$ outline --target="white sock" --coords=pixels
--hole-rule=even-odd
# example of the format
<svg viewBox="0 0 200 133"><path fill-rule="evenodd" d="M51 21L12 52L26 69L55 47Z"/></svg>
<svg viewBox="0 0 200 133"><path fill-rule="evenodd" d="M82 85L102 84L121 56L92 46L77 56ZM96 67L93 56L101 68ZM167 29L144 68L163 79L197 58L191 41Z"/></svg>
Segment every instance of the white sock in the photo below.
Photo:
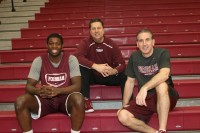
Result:
<svg viewBox="0 0 200 133"><path fill-rule="evenodd" d="M80 131L75 131L71 129L71 133L80 133Z"/></svg>
<svg viewBox="0 0 200 133"><path fill-rule="evenodd" d="M22 132L25 133L33 133L33 130L31 130L27 132Z"/></svg>

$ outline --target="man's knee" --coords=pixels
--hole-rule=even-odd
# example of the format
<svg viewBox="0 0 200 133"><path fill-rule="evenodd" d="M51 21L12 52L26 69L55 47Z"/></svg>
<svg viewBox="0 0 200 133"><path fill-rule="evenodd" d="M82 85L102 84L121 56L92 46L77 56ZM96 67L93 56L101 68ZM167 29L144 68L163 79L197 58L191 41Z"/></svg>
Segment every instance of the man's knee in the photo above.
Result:
<svg viewBox="0 0 200 133"><path fill-rule="evenodd" d="M168 86L166 82L164 82L160 84L156 87L156 92L158 96L162 96L168 94Z"/></svg>
<svg viewBox="0 0 200 133"><path fill-rule="evenodd" d="M26 106L26 102L27 102L29 97L31 97L29 95L25 94L26 95L22 95L18 97L17 98L14 105L15 105L15 109L18 110L24 108Z"/></svg>
<svg viewBox="0 0 200 133"><path fill-rule="evenodd" d="M128 112L128 111L124 109L122 109L117 112L118 120L124 125L126 125L126 122L128 122L129 116L128 114L127 116Z"/></svg>
<svg viewBox="0 0 200 133"><path fill-rule="evenodd" d="M76 106L80 106L84 105L84 98L82 94L78 92L76 93L71 94L70 99L71 102Z"/></svg>

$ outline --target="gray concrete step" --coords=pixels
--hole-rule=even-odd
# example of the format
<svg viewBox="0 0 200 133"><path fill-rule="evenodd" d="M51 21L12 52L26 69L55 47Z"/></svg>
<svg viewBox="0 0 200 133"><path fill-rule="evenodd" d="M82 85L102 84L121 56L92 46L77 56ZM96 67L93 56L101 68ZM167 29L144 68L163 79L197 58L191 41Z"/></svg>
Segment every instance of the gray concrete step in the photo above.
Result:
<svg viewBox="0 0 200 133"><path fill-rule="evenodd" d="M35 16L27 16L25 17L15 17L1 18L1 23L4 24L12 24L21 23L25 23L26 22L27 24L28 20L34 20L35 18Z"/></svg>
<svg viewBox="0 0 200 133"><path fill-rule="evenodd" d="M12 18L21 17L34 16L35 13L39 13L39 10L35 10L37 11L21 11L11 12L7 11L6 13L4 12L0 12L0 18L5 18L14 17Z"/></svg>
<svg viewBox="0 0 200 133"><path fill-rule="evenodd" d="M12 49L11 40L9 39L5 39L7 40L3 39L5 40L0 39L0 50L11 50ZM0 63L1 63L1 62L0 61Z"/></svg>
<svg viewBox="0 0 200 133"><path fill-rule="evenodd" d="M25 0L28 2L45 2L49 0L47 0ZM2 0L2 3L11 3L11 0ZM14 0L14 2L19 3L23 2L23 0Z"/></svg>
<svg viewBox="0 0 200 133"><path fill-rule="evenodd" d="M113 109L120 109L122 106L122 101L120 100L118 101L92 101L93 107L96 110ZM179 99L177 103L177 107L195 106L199 106L200 104L200 98L195 98L197 99ZM0 103L0 111L10 111L14 110L14 104L12 103Z"/></svg>
<svg viewBox="0 0 200 133"><path fill-rule="evenodd" d="M14 9L15 7L16 12L27 11L31 11L31 10L33 11L38 10L36 11L40 10L40 7L44 7L44 3L49 1L47 0L27 0L27 2L23 2L23 0L13 0L14 4ZM11 12L12 10L12 5L11 0L3 0L0 5L0 12Z"/></svg>
<svg viewBox="0 0 200 133"><path fill-rule="evenodd" d="M13 38L20 38L21 36L21 32L19 31L15 31L11 32L9 31L3 31L5 32L0 32L0 38L3 39L10 39L11 40Z"/></svg>
<svg viewBox="0 0 200 133"><path fill-rule="evenodd" d="M45 2L48 2L48 0L27 0L27 2L23 2L23 0L14 0L15 10L16 10L15 12L11 12L11 0L3 0L0 5L0 19L1 23L0 28L0 50L10 50L12 49L11 40L13 38L20 38L21 36L20 29L23 28L27 28L28 26L28 20L34 20L35 18L35 13L39 13L41 7L44 7Z"/></svg>
<svg viewBox="0 0 200 133"><path fill-rule="evenodd" d="M20 23L16 24L1 24L0 27L1 31L0 32L11 31L20 31L21 28L28 28L28 23Z"/></svg>
<svg viewBox="0 0 200 133"><path fill-rule="evenodd" d="M94 109L98 110L101 109L99 110L104 109L118 109L122 107L122 101L94 101L92 102L93 104ZM179 99L176 106L179 107L194 106L200 106L200 98L195 98L193 99Z"/></svg>

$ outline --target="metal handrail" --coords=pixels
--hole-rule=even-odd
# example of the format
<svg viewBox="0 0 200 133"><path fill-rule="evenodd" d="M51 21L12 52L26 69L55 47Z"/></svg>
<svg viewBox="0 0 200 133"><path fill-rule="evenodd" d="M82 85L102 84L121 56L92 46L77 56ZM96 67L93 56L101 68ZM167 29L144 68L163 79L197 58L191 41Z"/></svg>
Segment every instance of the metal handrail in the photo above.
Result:
<svg viewBox="0 0 200 133"><path fill-rule="evenodd" d="M12 12L13 12L17 11L15 9L13 0L11 0L12 6Z"/></svg>
<svg viewBox="0 0 200 133"><path fill-rule="evenodd" d="M12 6L12 12L13 12L17 11L15 9L13 0L11 0ZM23 0L23 2L26 2L28 0Z"/></svg>

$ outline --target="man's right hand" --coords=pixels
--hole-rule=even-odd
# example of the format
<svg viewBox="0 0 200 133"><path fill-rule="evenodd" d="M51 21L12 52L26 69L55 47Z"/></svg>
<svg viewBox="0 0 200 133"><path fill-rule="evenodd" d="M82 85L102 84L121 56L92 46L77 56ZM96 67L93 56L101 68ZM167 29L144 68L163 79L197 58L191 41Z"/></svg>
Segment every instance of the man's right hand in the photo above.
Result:
<svg viewBox="0 0 200 133"><path fill-rule="evenodd" d="M93 64L92 67L94 69L98 72L101 73L102 76L105 77L109 76L109 71L114 68L111 67L107 64Z"/></svg>

